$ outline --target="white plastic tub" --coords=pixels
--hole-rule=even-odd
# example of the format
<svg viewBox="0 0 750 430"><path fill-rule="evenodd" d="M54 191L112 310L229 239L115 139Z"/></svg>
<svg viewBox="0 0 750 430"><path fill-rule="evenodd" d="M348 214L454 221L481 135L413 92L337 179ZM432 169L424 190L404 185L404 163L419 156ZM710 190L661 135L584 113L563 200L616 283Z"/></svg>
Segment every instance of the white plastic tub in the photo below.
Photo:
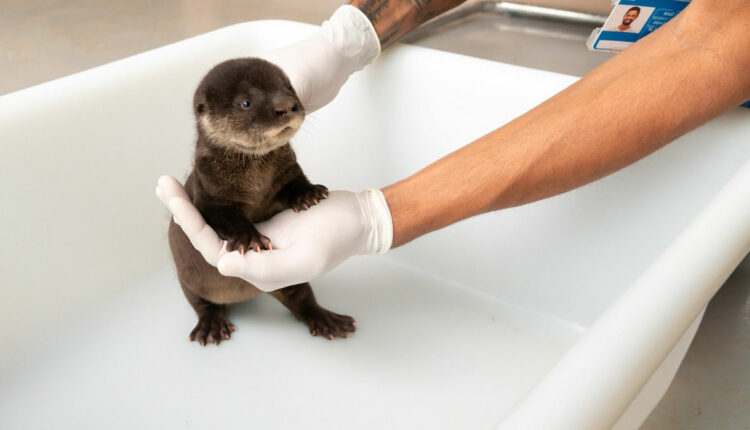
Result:
<svg viewBox="0 0 750 430"><path fill-rule="evenodd" d="M0 429L86 428L95 429L250 428L472 428L572 429L637 428L667 388L697 328L703 307L750 247L750 169L741 167L750 154L750 111L736 109L627 169L575 191L534 204L473 218L382 256L355 258L312 284L322 304L357 318L359 330L351 339L330 341L313 336L276 301L266 296L230 308L230 320L239 328L228 343L204 348L186 339L196 320L176 281L166 244L167 212L153 194L156 178L166 172L183 179L188 172L195 133L190 105L196 83L211 66L227 58L250 55L299 39L313 30L313 26L281 21L262 21L233 26L0 98L0 324ZM375 64L352 78L332 104L309 117L293 143L308 177L335 190L385 186L517 116L573 82L576 78L402 45L383 55Z"/></svg>

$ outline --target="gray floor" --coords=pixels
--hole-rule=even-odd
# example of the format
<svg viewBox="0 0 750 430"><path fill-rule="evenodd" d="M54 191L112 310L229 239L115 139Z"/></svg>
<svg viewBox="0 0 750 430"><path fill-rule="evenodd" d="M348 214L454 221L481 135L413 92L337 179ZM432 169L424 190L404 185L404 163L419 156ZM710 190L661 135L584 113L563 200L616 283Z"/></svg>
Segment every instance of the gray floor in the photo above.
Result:
<svg viewBox="0 0 750 430"><path fill-rule="evenodd" d="M0 4L0 95L238 22L273 18L286 19L319 24L344 0L288 0L276 2L257 0L195 0L173 1L141 0L3 0ZM750 429L750 269L750 261L746 260L711 302L700 329L669 391L642 428L649 430L678 429ZM607 59L609 54L589 53L583 44L591 28L562 24L487 15L479 15L416 41L419 45L516 64L581 76ZM587 0L601 11L608 0Z"/></svg>
<svg viewBox="0 0 750 430"><path fill-rule="evenodd" d="M712 301L708 308L701 326L669 391L642 428L650 430L671 429L750 429L750 338L750 272L747 259L742 266L732 275Z"/></svg>

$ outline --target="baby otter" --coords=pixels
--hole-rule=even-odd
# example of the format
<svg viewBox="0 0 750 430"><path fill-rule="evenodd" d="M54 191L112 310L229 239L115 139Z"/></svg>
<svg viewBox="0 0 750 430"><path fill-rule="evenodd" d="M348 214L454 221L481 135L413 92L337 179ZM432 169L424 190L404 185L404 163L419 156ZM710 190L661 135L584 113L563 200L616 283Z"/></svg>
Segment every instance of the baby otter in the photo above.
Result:
<svg viewBox="0 0 750 430"><path fill-rule="evenodd" d="M258 232L253 223L264 221L284 209L306 210L328 196L326 186L311 184L297 162L289 141L301 125L306 113L283 70L265 60L248 58L226 61L214 67L204 78L195 92L193 104L198 133L193 168L185 183L185 190L210 226L225 240L229 251L258 252L271 249L271 240ZM180 227L171 221L169 227L169 241L182 290L200 319L188 338L205 346L208 341L217 344L230 337L235 328L225 317L226 304L249 300L262 292L241 278L224 277L195 250ZM308 326L312 335L321 335L328 338L347 337L356 330L354 321L351 317L334 313L318 305L308 282L283 288L270 293L290 310L294 316Z"/></svg>

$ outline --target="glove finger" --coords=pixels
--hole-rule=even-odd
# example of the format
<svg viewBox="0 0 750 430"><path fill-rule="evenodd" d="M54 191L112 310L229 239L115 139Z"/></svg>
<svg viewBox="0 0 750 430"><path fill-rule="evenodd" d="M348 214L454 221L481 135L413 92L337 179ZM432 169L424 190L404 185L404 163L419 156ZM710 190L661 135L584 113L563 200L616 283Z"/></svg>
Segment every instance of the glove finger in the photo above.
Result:
<svg viewBox="0 0 750 430"><path fill-rule="evenodd" d="M305 109L306 113L311 113L312 111L309 101L309 95L310 79L308 75L304 57L299 55L299 52L309 52L309 48L304 47L309 41L304 40L292 45L269 51L259 55L259 57L274 64L284 71L293 87L297 96Z"/></svg>
<svg viewBox="0 0 750 430"><path fill-rule="evenodd" d="M163 175L157 180L156 194L165 205L167 205L170 199L174 197L180 197L186 200L191 201L180 182L168 175Z"/></svg>
<svg viewBox="0 0 750 430"><path fill-rule="evenodd" d="M175 221L183 230L195 249L199 251L207 262L215 266L221 256L225 253L224 248L224 243L214 230L207 224L198 210L190 201L180 197L172 197L168 202L167 206L174 216Z"/></svg>
<svg viewBox="0 0 750 430"><path fill-rule="evenodd" d="M293 246L286 249L276 249L259 253L249 252L243 255L237 252L227 253L219 259L217 266L219 271L222 275L239 277L251 283L260 289L267 292L288 286L305 282L319 275L318 265L318 259L301 246Z"/></svg>

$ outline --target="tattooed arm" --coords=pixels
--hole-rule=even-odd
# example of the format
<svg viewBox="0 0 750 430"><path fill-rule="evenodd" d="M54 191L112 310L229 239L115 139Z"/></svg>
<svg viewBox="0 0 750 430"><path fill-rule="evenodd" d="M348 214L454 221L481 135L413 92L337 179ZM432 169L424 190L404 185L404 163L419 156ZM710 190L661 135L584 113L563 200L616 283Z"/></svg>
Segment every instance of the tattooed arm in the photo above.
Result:
<svg viewBox="0 0 750 430"><path fill-rule="evenodd" d="M466 1L467 0L351 0L349 4L358 8L370 19L378 35L383 49L394 43L401 37L428 20Z"/></svg>

